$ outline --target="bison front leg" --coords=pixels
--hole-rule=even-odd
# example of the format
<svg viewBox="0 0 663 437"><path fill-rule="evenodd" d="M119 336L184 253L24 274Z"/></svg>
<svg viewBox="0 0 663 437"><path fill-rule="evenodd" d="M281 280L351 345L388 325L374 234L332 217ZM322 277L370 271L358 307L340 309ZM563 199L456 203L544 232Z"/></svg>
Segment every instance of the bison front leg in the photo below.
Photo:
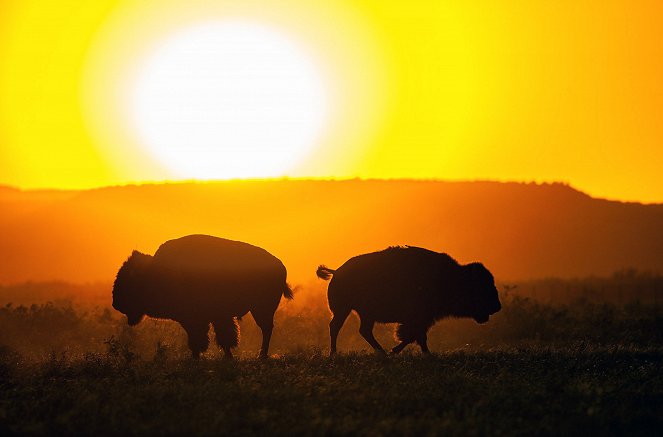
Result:
<svg viewBox="0 0 663 437"><path fill-rule="evenodd" d="M408 345L412 342L411 340L409 341L403 341L393 348L391 349L390 354L395 355L399 353Z"/></svg>
<svg viewBox="0 0 663 437"><path fill-rule="evenodd" d="M350 313L350 310L344 310L337 309L333 313L333 317L329 324L330 330L330 356L336 354L337 350L337 341L338 335L345 321Z"/></svg>
<svg viewBox="0 0 663 437"><path fill-rule="evenodd" d="M225 317L213 322L217 342L222 349L224 350L225 358L229 359L233 359L231 348L238 346L239 342L239 327L235 318L233 317Z"/></svg>
<svg viewBox="0 0 663 437"><path fill-rule="evenodd" d="M427 338L426 333L419 335L416 340L411 340L413 339L403 341L393 348L391 349L390 354L395 355L401 352L406 346L410 344L414 341L419 345L423 354L431 354L427 345Z"/></svg>
<svg viewBox="0 0 663 437"><path fill-rule="evenodd" d="M419 335L416 341L419 345L423 354L430 354L430 351L427 345L427 334L428 333L424 332L423 333Z"/></svg>
<svg viewBox="0 0 663 437"><path fill-rule="evenodd" d="M192 359L198 359L201 353L205 351L209 344L209 339L208 335L209 327L209 322L180 322L187 334L188 338L188 344L192 354Z"/></svg>
<svg viewBox="0 0 663 437"><path fill-rule="evenodd" d="M396 346L391 350L391 354L398 354L408 345L416 341L420 346L423 353L429 353L427 345L427 327L421 325L416 323L407 323L403 324L399 324L396 329L396 338L402 342Z"/></svg>

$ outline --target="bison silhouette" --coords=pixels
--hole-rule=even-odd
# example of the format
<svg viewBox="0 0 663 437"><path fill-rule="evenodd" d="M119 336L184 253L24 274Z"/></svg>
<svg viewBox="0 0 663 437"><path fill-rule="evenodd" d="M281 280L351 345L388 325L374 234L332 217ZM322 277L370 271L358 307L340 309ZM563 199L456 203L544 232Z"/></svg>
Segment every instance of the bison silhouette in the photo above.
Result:
<svg viewBox="0 0 663 437"><path fill-rule="evenodd" d="M282 296L292 300L292 292L286 281L286 269L281 261L263 249L246 243L204 235L192 235L168 241L161 245L153 256L134 251L118 271L113 288L113 307L126 315L130 326L138 324L145 315L156 318L171 319L180 323L188 335L188 343L193 357L197 358L209 345L208 333L210 322L215 330L217 342L228 358L232 357L231 349L239 344L239 327L236 320L250 311L262 333L262 345L259 357L267 357L273 326L273 317Z"/></svg>
<svg viewBox="0 0 663 437"><path fill-rule="evenodd" d="M360 333L375 350L384 353L383 349L373 335L374 323L397 323L396 336L400 343L390 351L397 354L410 343L415 342L420 346L423 353L429 353L427 342L427 331L438 320L445 317L472 317L479 323L485 323L491 315L499 311L501 306L492 274L480 263L461 265L449 255L416 247L389 247L382 251L353 257L336 270L320 265L317 270L317 276L327 281L333 276L328 288L328 302L333 315L330 325L331 354L336 353L337 336L351 310L355 310L360 318Z"/></svg>

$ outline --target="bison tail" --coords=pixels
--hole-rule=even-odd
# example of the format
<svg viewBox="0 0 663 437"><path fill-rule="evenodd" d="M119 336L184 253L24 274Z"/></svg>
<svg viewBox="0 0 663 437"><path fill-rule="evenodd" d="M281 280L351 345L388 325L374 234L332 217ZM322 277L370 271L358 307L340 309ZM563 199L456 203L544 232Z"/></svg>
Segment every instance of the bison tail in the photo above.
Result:
<svg viewBox="0 0 663 437"><path fill-rule="evenodd" d="M283 295L286 299L291 300L294 298L293 291L291 287L288 283L285 283L285 287L283 291Z"/></svg>
<svg viewBox="0 0 663 437"><path fill-rule="evenodd" d="M317 276L321 279L325 280L329 280L331 277L336 271L327 267L324 265L319 265L316 272Z"/></svg>

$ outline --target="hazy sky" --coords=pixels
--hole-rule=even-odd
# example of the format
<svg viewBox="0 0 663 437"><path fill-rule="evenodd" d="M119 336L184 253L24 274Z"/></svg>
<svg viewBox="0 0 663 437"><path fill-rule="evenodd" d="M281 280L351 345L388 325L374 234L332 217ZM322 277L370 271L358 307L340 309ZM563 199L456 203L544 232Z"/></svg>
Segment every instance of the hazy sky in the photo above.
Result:
<svg viewBox="0 0 663 437"><path fill-rule="evenodd" d="M86 187L140 181L192 178L249 176L418 178L564 181L595 196L663 203L663 30L663 4L659 1L568 1L540 2L507 0L474 2L414 1L241 1L1 0L0 5L0 183L25 187ZM222 29L199 39L195 30L208 25ZM215 52L219 38L230 42L230 52ZM229 22L241 30L227 33ZM227 117L217 126L213 115ZM161 98L172 91L177 98Z"/></svg>

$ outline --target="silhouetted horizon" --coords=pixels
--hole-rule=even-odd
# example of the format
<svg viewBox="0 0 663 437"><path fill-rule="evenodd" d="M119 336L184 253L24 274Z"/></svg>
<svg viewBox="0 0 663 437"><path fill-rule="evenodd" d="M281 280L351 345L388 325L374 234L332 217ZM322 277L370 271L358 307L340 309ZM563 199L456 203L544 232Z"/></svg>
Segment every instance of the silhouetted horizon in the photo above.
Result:
<svg viewBox="0 0 663 437"><path fill-rule="evenodd" d="M118 188L150 186L177 185L200 185L236 183L281 182L389 182L439 183L446 184L489 184L538 186L542 187L553 186L560 186L593 199L621 203L648 205L663 205L663 200L652 202L630 199L625 199L596 196L570 182L561 180L540 181L532 180L502 180L486 178L468 179L418 178L398 177L394 178L358 177L284 177L214 179L175 179L135 181L125 183L104 185L97 185L84 188L50 187L22 187L10 184L0 183L0 195L5 191L17 191L23 193L55 194L76 193Z"/></svg>

